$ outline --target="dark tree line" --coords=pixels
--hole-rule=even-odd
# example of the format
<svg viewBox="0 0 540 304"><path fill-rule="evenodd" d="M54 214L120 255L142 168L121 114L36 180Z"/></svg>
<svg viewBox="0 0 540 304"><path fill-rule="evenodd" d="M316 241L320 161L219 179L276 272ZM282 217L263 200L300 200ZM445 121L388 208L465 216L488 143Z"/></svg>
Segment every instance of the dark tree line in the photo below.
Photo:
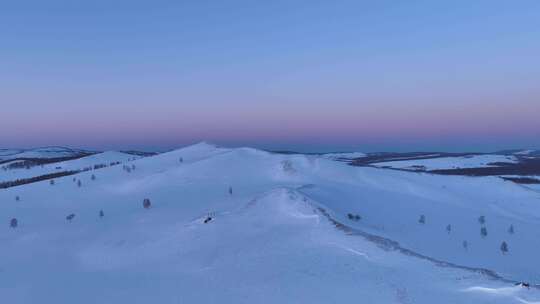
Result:
<svg viewBox="0 0 540 304"><path fill-rule="evenodd" d="M8 165L2 166L2 168L7 169L13 169L28 168L48 164L78 159L86 156L93 155L90 153L83 153L80 155L67 157L45 158L19 158L2 161L0 161L0 164L9 163Z"/></svg>
<svg viewBox="0 0 540 304"><path fill-rule="evenodd" d="M48 180L53 178L57 178L65 176L73 175L78 173L81 171L62 171L64 172L59 172L28 178L23 179L19 179L12 181L1 182L0 185L0 189L4 189L8 188L22 185L41 181Z"/></svg>

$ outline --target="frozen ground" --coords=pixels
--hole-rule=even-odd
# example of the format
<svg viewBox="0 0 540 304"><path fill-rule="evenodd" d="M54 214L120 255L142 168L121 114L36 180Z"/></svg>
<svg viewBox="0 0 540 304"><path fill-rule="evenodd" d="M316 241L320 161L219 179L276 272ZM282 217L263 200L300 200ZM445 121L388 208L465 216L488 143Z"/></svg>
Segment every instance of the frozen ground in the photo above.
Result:
<svg viewBox="0 0 540 304"><path fill-rule="evenodd" d="M0 149L0 161L4 161L19 158L49 158L68 157L75 156L79 155L83 153L87 153L87 151L67 148L63 147L42 147L44 148L28 149Z"/></svg>
<svg viewBox="0 0 540 304"><path fill-rule="evenodd" d="M336 153L327 153L322 155L323 157L331 159L339 160L343 159L345 160L349 160L357 158L361 158L366 156L366 154L361 152L340 152Z"/></svg>
<svg viewBox="0 0 540 304"><path fill-rule="evenodd" d="M457 169L462 168L475 168L492 166L493 163L515 163L519 160L514 156L490 154L484 155L474 155L463 157L442 157L422 159L413 159L397 161L390 161L375 163L371 165L378 167L387 167L400 169L421 170Z"/></svg>
<svg viewBox="0 0 540 304"><path fill-rule="evenodd" d="M77 171L98 165L104 165L108 166L112 163L118 162L122 163L141 158L137 156L115 151L108 151L106 152L99 153L88 156L82 158L42 165L35 166L30 168L0 169L0 178L0 182L10 181L44 175L64 171ZM18 161L13 161L0 165L0 168L6 167L13 163L20 162Z"/></svg>
<svg viewBox="0 0 540 304"><path fill-rule="evenodd" d="M0 230L0 295L6 303L335 303L351 302L372 303L540 303L540 291L534 287L529 289L513 285L513 281L540 282L540 264L536 263L540 252L540 193L532 188L492 177L480 178L432 175L364 167L355 167L320 156L273 154L249 148L225 149L203 143L167 153L130 162L136 169L129 172L118 166L77 174L81 187L71 177L59 178L53 186L47 181L0 190L0 213L5 224ZM507 241L509 252L503 255L500 250L501 241ZM152 207L144 210L142 204L144 198L151 199ZM18 218L18 228L9 228L10 218ZM480 235L481 226L488 228L486 238ZM359 215L361 219L349 219L348 213ZM68 214L76 214L70 222L65 219ZM480 225L478 217L483 215L486 223ZM419 223L420 214L425 216L425 224ZM511 224L515 233L507 232Z"/></svg>

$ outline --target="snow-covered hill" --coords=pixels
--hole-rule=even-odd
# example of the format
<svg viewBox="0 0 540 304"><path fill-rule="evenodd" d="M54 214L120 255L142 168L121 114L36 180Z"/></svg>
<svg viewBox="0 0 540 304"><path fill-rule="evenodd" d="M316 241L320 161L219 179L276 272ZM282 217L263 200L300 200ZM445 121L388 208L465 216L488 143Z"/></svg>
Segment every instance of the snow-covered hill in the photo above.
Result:
<svg viewBox="0 0 540 304"><path fill-rule="evenodd" d="M349 160L364 157L366 156L366 154L361 152L340 152L336 153L329 153L323 154L323 157L336 160Z"/></svg>
<svg viewBox="0 0 540 304"><path fill-rule="evenodd" d="M494 163L515 163L519 160L514 156L491 154L485 154L483 155L475 155L455 157L443 157L431 158L413 159L381 162L372 164L373 166L380 167L385 167L401 169L418 170L436 170L447 169L470 168L477 168L489 166L493 166Z"/></svg>
<svg viewBox="0 0 540 304"><path fill-rule="evenodd" d="M42 182L0 190L0 213L5 224L0 230L0 292L6 303L337 303L351 302L372 303L539 303L540 291L513 285L516 280L540 284L540 264L535 262L540 250L540 193L532 188L492 177L439 176L348 165L323 156L276 154L248 148L227 149L203 143L173 151L132 161L129 173L122 165L74 175L81 183L80 187L71 177L58 178L54 185ZM499 248L505 240L509 251L504 255ZM17 228L9 228L11 218L17 218ZM151 208L143 208L143 199L151 200ZM487 237L480 236L481 227L487 228ZM71 222L65 218L74 213ZM421 214L426 221L419 224ZM507 232L511 224L514 234ZM478 221L484 215L484 225Z"/></svg>
<svg viewBox="0 0 540 304"><path fill-rule="evenodd" d="M88 151L63 147L42 147L44 148L26 149L0 149L0 161L5 161L14 159L31 158L52 158L71 157L75 157L93 153Z"/></svg>
<svg viewBox="0 0 540 304"><path fill-rule="evenodd" d="M14 161L5 163L0 166L0 182L12 181L19 179L24 179L58 172L71 171L79 171L87 169L92 169L97 166L110 166L111 164L122 163L140 158L142 157L115 151L109 151L93 154L85 157L59 162L48 164L25 167L12 166L23 161Z"/></svg>

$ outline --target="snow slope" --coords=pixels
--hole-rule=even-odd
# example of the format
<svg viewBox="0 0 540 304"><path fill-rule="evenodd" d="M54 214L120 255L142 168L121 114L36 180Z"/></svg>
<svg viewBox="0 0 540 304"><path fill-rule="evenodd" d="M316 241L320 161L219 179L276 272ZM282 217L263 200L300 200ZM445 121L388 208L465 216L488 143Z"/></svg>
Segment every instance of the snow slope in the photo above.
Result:
<svg viewBox="0 0 540 304"><path fill-rule="evenodd" d="M323 157L330 158L328 159L343 160L348 160L357 158L361 158L366 156L366 154L361 152L339 152L337 153L329 153L323 154Z"/></svg>
<svg viewBox="0 0 540 304"><path fill-rule="evenodd" d="M62 147L42 147L44 148L26 149L0 149L0 161L4 161L12 159L21 158L50 158L69 157L76 156L89 152L83 150L73 149Z"/></svg>
<svg viewBox="0 0 540 304"><path fill-rule="evenodd" d="M443 157L423 159L418 159L381 162L372 164L373 166L380 167L386 167L402 169L412 169L410 170L418 169L427 170L448 169L469 168L488 167L492 163L500 162L505 163L517 163L518 161L515 156L488 154L485 155L476 155L464 157Z"/></svg>
<svg viewBox="0 0 540 304"><path fill-rule="evenodd" d="M204 143L132 162L137 168L128 173L119 166L77 174L83 185L79 188L69 177L57 179L54 186L42 182L0 190L0 211L6 225L0 229L0 294L7 303L336 303L356 301L364 303L534 303L540 301L540 291L512 285L513 280L539 281L540 266L535 259L539 253L540 194L528 188L494 178L470 178L432 175L350 166L318 156L274 154L248 148L226 149ZM489 234L485 239L479 236L478 215L485 215ZM501 240L508 241L510 252L503 256L498 249ZM9 220L15 216L20 222L16 229L9 228ZM149 210L142 208L143 198L149 198L153 204ZM362 220L348 220L347 213L361 214ZM505 230L512 222L516 233L510 236ZM419 214L426 214L426 224L417 223ZM465 238L471 243L466 251L460 244ZM489 271L495 271L503 278L495 280ZM452 223L452 233L445 232L446 223ZM64 218L71 213L76 215L70 223ZM209 214L213 218L207 225L203 222ZM105 217L97 216L102 209Z"/></svg>
<svg viewBox="0 0 540 304"><path fill-rule="evenodd" d="M109 165L114 162L118 162L123 163L140 158L140 156L136 156L120 152L112 151L103 152L95 154L77 159L42 165L44 166L33 166L28 169L24 168L20 168L5 170L0 170L0 182L10 181L44 175L64 171L76 171L95 166L96 165ZM10 162L0 165L0 169L7 166L17 161Z"/></svg>

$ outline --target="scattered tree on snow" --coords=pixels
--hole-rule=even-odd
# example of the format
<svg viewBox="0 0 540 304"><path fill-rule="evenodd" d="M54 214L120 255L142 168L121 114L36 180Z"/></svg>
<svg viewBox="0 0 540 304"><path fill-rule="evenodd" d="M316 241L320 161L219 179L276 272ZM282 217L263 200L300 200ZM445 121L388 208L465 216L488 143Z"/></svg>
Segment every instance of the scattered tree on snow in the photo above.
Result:
<svg viewBox="0 0 540 304"><path fill-rule="evenodd" d="M487 236L488 235L487 228L485 227L481 227L480 233L482 237L483 238Z"/></svg>
<svg viewBox="0 0 540 304"><path fill-rule="evenodd" d="M230 186L228 191L231 196L233 193L232 187Z"/></svg>
<svg viewBox="0 0 540 304"><path fill-rule="evenodd" d="M96 180L96 177L93 173L91 176L91 180Z"/></svg>
<svg viewBox="0 0 540 304"><path fill-rule="evenodd" d="M451 224L449 224L446 226L446 230L449 235L452 229Z"/></svg>
<svg viewBox="0 0 540 304"><path fill-rule="evenodd" d="M72 221L75 216L75 214L71 213L73 214L71 214L67 216L66 215L66 220L70 222Z"/></svg>
<svg viewBox="0 0 540 304"><path fill-rule="evenodd" d="M183 162L183 158L181 156L179 159L180 164L181 163Z"/></svg>
<svg viewBox="0 0 540 304"><path fill-rule="evenodd" d="M100 218L104 217L104 214L103 210L100 210L99 213Z"/></svg>
<svg viewBox="0 0 540 304"><path fill-rule="evenodd" d="M418 221L420 224L425 224L426 220L425 215L421 215Z"/></svg>
<svg viewBox="0 0 540 304"><path fill-rule="evenodd" d="M466 250L468 249L468 243L465 239L462 243L463 248Z"/></svg>
<svg viewBox="0 0 540 304"><path fill-rule="evenodd" d="M504 240L501 244L500 249L503 255L507 253L508 251L508 246L506 242Z"/></svg>
<svg viewBox="0 0 540 304"><path fill-rule="evenodd" d="M55 183L54 179L51 179L50 181L50 185L54 185Z"/></svg>
<svg viewBox="0 0 540 304"><path fill-rule="evenodd" d="M10 221L10 227L12 228L16 228L18 225L18 220L16 218L12 218Z"/></svg>
<svg viewBox="0 0 540 304"><path fill-rule="evenodd" d="M81 180L78 180L77 182L77 186L80 187L82 186L82 184Z"/></svg>
<svg viewBox="0 0 540 304"><path fill-rule="evenodd" d="M514 232L514 227L512 223L508 229L508 233L510 234L514 234L515 230Z"/></svg>
<svg viewBox="0 0 540 304"><path fill-rule="evenodd" d="M151 203L149 199L147 198L146 197L143 201L143 206L145 209L149 209L151 207Z"/></svg>
<svg viewBox="0 0 540 304"><path fill-rule="evenodd" d="M478 218L478 222L482 225L486 224L485 223L485 216L481 215L483 216L481 216Z"/></svg>
<svg viewBox="0 0 540 304"><path fill-rule="evenodd" d="M20 197L18 196L16 196L15 199L16 201L20 201Z"/></svg>
<svg viewBox="0 0 540 304"><path fill-rule="evenodd" d="M347 213L349 214L347 215L349 219L349 220L358 221L361 219L361 216L357 214L356 215L351 213Z"/></svg>

